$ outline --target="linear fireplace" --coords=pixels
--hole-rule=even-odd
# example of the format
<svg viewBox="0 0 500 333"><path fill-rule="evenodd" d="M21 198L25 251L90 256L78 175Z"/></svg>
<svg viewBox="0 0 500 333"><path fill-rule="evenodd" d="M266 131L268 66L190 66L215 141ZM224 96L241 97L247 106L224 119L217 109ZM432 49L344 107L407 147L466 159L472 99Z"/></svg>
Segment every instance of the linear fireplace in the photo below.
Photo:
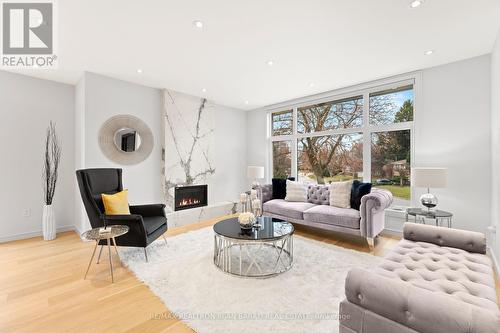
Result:
<svg viewBox="0 0 500 333"><path fill-rule="evenodd" d="M208 203L208 195L207 191L208 189L208 185L189 185L185 186L175 186L174 209L176 211L183 210L197 207L206 206Z"/></svg>

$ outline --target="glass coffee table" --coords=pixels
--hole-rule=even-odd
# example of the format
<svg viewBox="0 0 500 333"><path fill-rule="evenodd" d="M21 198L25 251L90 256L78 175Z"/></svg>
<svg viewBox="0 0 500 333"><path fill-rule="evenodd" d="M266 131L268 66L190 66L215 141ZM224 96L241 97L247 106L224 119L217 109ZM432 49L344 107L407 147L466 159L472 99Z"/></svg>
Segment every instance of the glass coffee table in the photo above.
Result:
<svg viewBox="0 0 500 333"><path fill-rule="evenodd" d="M278 219L264 216L257 219L257 227L250 229L242 229L238 222L238 218L231 218L220 221L213 226L214 234L214 265L224 272L235 276L253 278L265 278L274 276L288 271L293 266L293 238L294 228L291 223Z"/></svg>

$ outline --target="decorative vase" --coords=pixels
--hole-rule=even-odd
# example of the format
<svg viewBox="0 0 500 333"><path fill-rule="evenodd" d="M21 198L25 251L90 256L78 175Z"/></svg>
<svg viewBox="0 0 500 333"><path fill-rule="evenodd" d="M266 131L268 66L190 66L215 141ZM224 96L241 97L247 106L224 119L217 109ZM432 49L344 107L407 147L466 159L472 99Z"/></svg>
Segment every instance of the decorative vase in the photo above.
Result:
<svg viewBox="0 0 500 333"><path fill-rule="evenodd" d="M55 221L55 217L54 210L52 205L44 205L43 209L42 222L42 226L43 236L44 240L51 240L55 239L56 235Z"/></svg>
<svg viewBox="0 0 500 333"><path fill-rule="evenodd" d="M256 220L254 214L249 212L244 212L239 215L238 220L239 223L241 228L244 229L252 229L254 225Z"/></svg>

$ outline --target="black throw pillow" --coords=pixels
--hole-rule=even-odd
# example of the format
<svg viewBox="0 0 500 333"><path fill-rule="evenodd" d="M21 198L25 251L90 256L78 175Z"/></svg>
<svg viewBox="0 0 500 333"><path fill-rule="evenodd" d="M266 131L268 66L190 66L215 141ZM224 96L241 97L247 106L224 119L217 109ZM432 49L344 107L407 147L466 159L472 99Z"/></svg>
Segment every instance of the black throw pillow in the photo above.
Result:
<svg viewBox="0 0 500 333"><path fill-rule="evenodd" d="M277 178L273 178L272 181L272 188L273 190L272 195L272 199L284 199L286 196L286 179ZM289 177L288 180L295 181L295 177Z"/></svg>
<svg viewBox="0 0 500 333"><path fill-rule="evenodd" d="M351 198L350 202L351 208L358 210L360 209L361 202L361 198L365 195L370 193L371 192L372 184L370 183L364 183L357 180L354 180L352 185L351 194Z"/></svg>

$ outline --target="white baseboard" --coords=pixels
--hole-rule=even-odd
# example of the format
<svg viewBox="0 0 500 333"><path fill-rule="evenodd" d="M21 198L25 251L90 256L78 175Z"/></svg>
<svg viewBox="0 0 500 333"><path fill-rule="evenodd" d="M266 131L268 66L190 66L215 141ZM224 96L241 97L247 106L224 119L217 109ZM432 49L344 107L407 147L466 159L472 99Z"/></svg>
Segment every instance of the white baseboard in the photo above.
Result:
<svg viewBox="0 0 500 333"><path fill-rule="evenodd" d="M73 230L80 236L84 231L85 230L81 230L76 224L74 227L73 225Z"/></svg>
<svg viewBox="0 0 500 333"><path fill-rule="evenodd" d="M0 243L8 242L18 240L25 239L42 236L42 231L40 230L38 231L29 232L5 236L1 236L0 239ZM69 231L76 231L77 229L73 226L63 226L55 228L57 233Z"/></svg>
<svg viewBox="0 0 500 333"><path fill-rule="evenodd" d="M487 250L493 262L493 265L497 275L498 276L500 277L500 263L496 257L495 255L495 251L491 248L488 245Z"/></svg>

